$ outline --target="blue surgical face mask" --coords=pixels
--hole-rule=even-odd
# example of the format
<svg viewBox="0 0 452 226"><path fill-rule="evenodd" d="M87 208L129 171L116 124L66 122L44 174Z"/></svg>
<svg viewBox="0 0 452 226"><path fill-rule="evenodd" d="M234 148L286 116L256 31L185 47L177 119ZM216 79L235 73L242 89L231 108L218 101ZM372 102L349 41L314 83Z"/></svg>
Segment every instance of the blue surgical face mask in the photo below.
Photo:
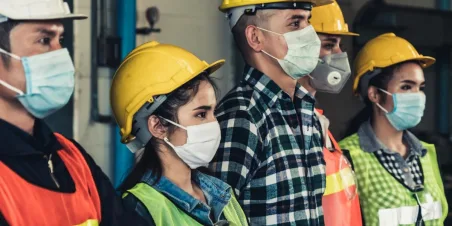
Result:
<svg viewBox="0 0 452 226"><path fill-rule="evenodd" d="M387 118L391 124L396 130L400 131L415 127L420 122L424 112L426 102L426 98L425 94L421 92L411 93L396 93L392 94L382 89L379 89L388 95L392 96L394 105L393 111L389 112L377 103L377 106L385 112Z"/></svg>
<svg viewBox="0 0 452 226"><path fill-rule="evenodd" d="M287 44L288 51L284 59L279 59L275 57L267 52L263 50L262 52L271 57L277 60L280 65L287 75L288 75L294 79L298 79L303 77L309 74L314 70L317 65L319 61L319 56L320 52L321 42L319 38L312 25L311 25L301 30L298 30L290 32L284 34L280 34L275 32L258 27L258 29L277 35L283 36Z"/></svg>
<svg viewBox="0 0 452 226"><path fill-rule="evenodd" d="M17 98L28 112L37 118L43 118L57 111L67 104L73 94L74 88L74 76L75 70L71 58L67 49L62 49L42 54L26 57L19 57L0 48L0 52L5 54L14 59L21 61L24 69L26 82L26 90L25 92L12 86L4 81L0 80L0 84L17 93Z"/></svg>

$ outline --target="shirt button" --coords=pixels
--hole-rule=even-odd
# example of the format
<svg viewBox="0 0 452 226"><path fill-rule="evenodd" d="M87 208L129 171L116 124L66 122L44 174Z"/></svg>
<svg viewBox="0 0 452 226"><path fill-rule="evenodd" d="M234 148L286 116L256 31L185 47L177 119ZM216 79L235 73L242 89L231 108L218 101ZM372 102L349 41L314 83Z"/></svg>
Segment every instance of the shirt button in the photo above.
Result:
<svg viewBox="0 0 452 226"><path fill-rule="evenodd" d="M409 171L409 169L407 168L405 168L403 169L405 173L408 173Z"/></svg>

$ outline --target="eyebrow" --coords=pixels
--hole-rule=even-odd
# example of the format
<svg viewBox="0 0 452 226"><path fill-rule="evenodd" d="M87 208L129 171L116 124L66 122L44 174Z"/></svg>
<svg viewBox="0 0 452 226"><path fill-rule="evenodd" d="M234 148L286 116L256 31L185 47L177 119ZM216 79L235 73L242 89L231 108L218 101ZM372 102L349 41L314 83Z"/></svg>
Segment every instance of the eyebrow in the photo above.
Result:
<svg viewBox="0 0 452 226"><path fill-rule="evenodd" d="M200 110L211 110L212 108L212 106L211 106L203 105L205 106L200 106L194 109L193 110L193 111Z"/></svg>
<svg viewBox="0 0 452 226"><path fill-rule="evenodd" d="M306 16L305 15L301 15L297 14L298 15L293 15L289 18L287 19L290 20L295 20L299 19L302 20L306 19ZM312 15L311 14L308 18L308 20L311 19Z"/></svg>
<svg viewBox="0 0 452 226"><path fill-rule="evenodd" d="M321 41L328 41L334 43L332 44L337 44L338 43L338 39L337 38L333 38L329 37Z"/></svg>
<svg viewBox="0 0 452 226"><path fill-rule="evenodd" d="M411 84L414 85L417 85L417 83L411 80L404 80L400 82ZM425 85L425 81L421 83L421 85Z"/></svg>
<svg viewBox="0 0 452 226"><path fill-rule="evenodd" d="M45 35L52 37L56 37L57 36L57 32L55 31L43 28L38 28L37 27L36 32L38 32ZM63 31L60 36L64 36L64 31Z"/></svg>

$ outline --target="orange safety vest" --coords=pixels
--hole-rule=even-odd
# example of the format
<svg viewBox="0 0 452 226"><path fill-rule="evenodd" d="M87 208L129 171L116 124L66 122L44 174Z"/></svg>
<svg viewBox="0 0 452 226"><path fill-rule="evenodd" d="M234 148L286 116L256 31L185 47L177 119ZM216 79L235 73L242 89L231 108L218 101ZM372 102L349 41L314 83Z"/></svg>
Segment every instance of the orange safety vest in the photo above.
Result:
<svg viewBox="0 0 452 226"><path fill-rule="evenodd" d="M101 208L99 195L93 178L90 169L83 156L75 145L70 141L59 134L54 134L63 147L63 149L57 152L67 168L69 173L75 184L75 193L65 193L49 190L30 183L25 180L0 161L0 211L8 223L12 226L39 225L46 226L68 226L81 225L86 226L97 225L101 220Z"/></svg>
<svg viewBox="0 0 452 226"><path fill-rule="evenodd" d="M335 150L330 150L324 146L323 150L324 158L326 165L326 187L325 192L322 198L322 205L324 213L324 218L325 226L362 226L362 221L360 205L356 187L356 183L351 166L343 154L341 149L329 130L328 131L328 136ZM323 114L321 110L316 109L318 113ZM325 137L324 139L329 139Z"/></svg>

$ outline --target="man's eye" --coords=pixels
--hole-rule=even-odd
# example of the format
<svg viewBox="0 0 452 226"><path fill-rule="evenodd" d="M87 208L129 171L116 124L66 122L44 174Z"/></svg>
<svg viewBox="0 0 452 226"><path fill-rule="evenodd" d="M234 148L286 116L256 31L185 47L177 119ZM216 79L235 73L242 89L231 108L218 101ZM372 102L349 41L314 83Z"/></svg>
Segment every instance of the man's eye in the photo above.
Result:
<svg viewBox="0 0 452 226"><path fill-rule="evenodd" d="M51 39L47 37L45 38L43 38L39 40L40 43L44 45L50 45Z"/></svg>
<svg viewBox="0 0 452 226"><path fill-rule="evenodd" d="M323 49L331 50L335 47L334 46L333 44L327 44L323 46L325 48Z"/></svg>
<svg viewBox="0 0 452 226"><path fill-rule="evenodd" d="M300 24L300 21L296 21L292 23L289 25L295 28L299 28Z"/></svg>

